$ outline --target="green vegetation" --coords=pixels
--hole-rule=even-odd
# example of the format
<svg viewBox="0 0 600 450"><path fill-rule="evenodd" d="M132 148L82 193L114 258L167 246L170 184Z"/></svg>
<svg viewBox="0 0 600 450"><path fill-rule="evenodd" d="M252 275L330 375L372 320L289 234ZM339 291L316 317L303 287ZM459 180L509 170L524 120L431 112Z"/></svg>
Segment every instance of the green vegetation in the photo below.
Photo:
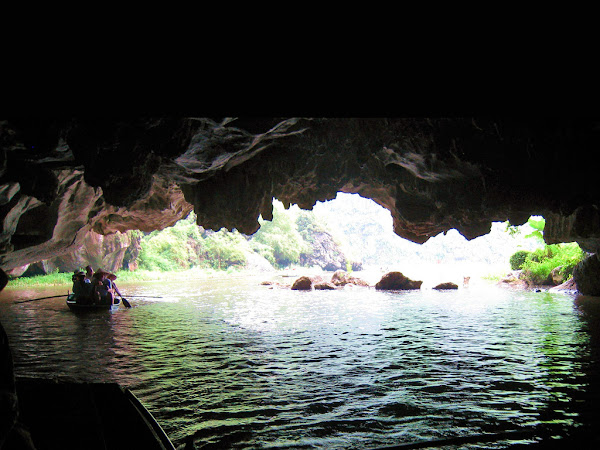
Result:
<svg viewBox="0 0 600 450"><path fill-rule="evenodd" d="M521 270L527 258L527 257L531 252L524 250L520 250L516 252L510 257L509 263L510 262L511 270Z"/></svg>
<svg viewBox="0 0 600 450"><path fill-rule="evenodd" d="M534 251L529 254L522 265L522 269L526 277L534 284L545 284L554 268L560 268L559 273L565 281L571 278L575 266L585 257L585 253L581 249L577 243L567 243L565 244L559 244L547 245L543 248Z"/></svg>
<svg viewBox="0 0 600 450"><path fill-rule="evenodd" d="M9 280L7 287L10 288L23 288L43 286L54 285L72 285L72 273L64 273L55 272L48 274L29 277L21 277Z"/></svg>
<svg viewBox="0 0 600 450"><path fill-rule="evenodd" d="M281 202L274 200L273 211L273 220L269 221L259 218L260 228L253 236L244 236L236 230L229 231L222 229L216 232L204 229L196 224L196 217L193 213L173 226L160 231L155 231L143 237L140 242L141 250L138 259L140 269L150 271L181 271L196 267L208 269L227 270L243 268L253 252L265 258L275 268L284 268L299 263L301 255L312 252L315 231L326 231L326 226L319 222L312 211L303 211L296 207L286 210Z"/></svg>
<svg viewBox="0 0 600 450"><path fill-rule="evenodd" d="M116 272L118 287L128 283L135 283L143 281L155 281L179 279L185 280L191 278L196 279L215 276L222 273L235 273L236 269L232 267L225 271L221 271L209 268L195 268L170 272L158 270L154 270L139 269L135 271L124 270ZM27 277L21 277L10 280L6 289L20 289L44 286L65 286L69 291L72 287L71 272L67 273L56 273Z"/></svg>
<svg viewBox="0 0 600 450"><path fill-rule="evenodd" d="M173 226L160 231L155 231L143 237L140 242L141 250L138 259L140 269L148 271L181 271L195 267L221 269L226 269L233 266L243 266L246 262L246 254L251 250L245 237L236 231L230 232L224 229L217 232L206 230L196 224L196 216L192 213L186 218L179 221Z"/></svg>
<svg viewBox="0 0 600 450"><path fill-rule="evenodd" d="M549 284L551 273L554 269L559 268L558 271L564 281L572 277L574 267L585 257L585 253L581 249L577 243L565 243L548 245L545 244L541 247L532 251L519 250L510 257L510 265L512 270L522 270L525 278L533 284ZM534 230L524 237L535 239L543 244L543 230L545 226L545 221L543 217L537 216L532 216L527 224ZM518 232L518 227L509 227L506 229L511 233Z"/></svg>
<svg viewBox="0 0 600 450"><path fill-rule="evenodd" d="M298 220L301 216L300 222L300 226L305 228L309 226L305 222L314 222L314 216L308 214L300 216L297 209L285 211L282 203L275 201L273 207L273 221L267 221L260 218L259 221L261 227L251 238L250 244L254 250L269 261L274 267L283 268L298 263L302 253L310 251L310 246L301 233L298 226Z"/></svg>

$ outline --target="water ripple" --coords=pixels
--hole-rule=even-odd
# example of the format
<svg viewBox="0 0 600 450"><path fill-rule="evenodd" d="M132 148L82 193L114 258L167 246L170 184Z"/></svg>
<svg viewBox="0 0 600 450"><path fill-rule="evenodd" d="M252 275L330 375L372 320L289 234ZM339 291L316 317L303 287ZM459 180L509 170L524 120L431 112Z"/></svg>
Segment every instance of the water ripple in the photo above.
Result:
<svg viewBox="0 0 600 450"><path fill-rule="evenodd" d="M153 413L174 442L181 443L192 435L196 448L364 448L550 424L574 429L584 427L594 416L587 396L590 392L590 377L598 377L598 359L585 321L567 296L531 293L510 293L495 289L438 294L432 291L385 293L366 288L352 290L299 292L258 287L256 283L205 281L154 286L153 295L162 295L168 300L137 300L134 308L85 317L70 314L57 302L16 306L1 302L2 322L11 338L18 375L73 378L83 381L117 381L133 390ZM472 448L506 448L506 440Z"/></svg>

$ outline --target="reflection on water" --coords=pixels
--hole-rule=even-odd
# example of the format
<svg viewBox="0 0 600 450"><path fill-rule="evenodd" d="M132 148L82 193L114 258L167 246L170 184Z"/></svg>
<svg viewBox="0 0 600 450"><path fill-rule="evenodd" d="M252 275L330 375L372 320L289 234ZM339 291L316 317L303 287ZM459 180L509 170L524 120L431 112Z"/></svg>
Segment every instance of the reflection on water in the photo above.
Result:
<svg viewBox="0 0 600 450"><path fill-rule="evenodd" d="M196 447L235 448L368 448L431 439L550 426L553 434L564 438L583 433L589 438L598 400L598 313L562 294L507 291L487 286L441 292L430 290L390 293L355 287L337 291L301 292L260 286L256 278L224 279L122 286L129 295L157 295L163 298L130 298L133 308L78 316L67 309L62 298L14 305L17 292L2 292L0 299L0 317L12 343L17 375L67 378L85 381L116 381L132 389L153 413L175 444L193 434ZM465 448L506 448L510 442L506 440L460 447Z"/></svg>

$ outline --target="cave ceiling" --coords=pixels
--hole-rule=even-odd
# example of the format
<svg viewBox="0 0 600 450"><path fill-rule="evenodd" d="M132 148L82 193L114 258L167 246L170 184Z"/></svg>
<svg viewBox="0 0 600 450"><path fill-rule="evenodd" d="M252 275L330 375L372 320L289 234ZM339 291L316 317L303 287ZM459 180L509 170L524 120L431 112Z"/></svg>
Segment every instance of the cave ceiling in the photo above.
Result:
<svg viewBox="0 0 600 450"><path fill-rule="evenodd" d="M391 212L396 234L417 243L455 227L467 240L488 233L492 222L510 220L513 225L523 224L531 214L546 217L545 239L549 243L578 241L586 251L597 253L600 246L600 199L598 153L600 149L600 120L585 118L428 117L408 118L289 118L261 117L217 118L175 117L141 117L132 119L92 118L8 118L0 120L0 207L2 223L0 238L0 268L6 270L73 251L90 231L105 234L132 229L147 231L168 227L194 210L200 226L217 230L223 227L251 235L259 228L258 216L271 219L273 198L311 210L316 202L335 198L337 192L356 193L373 200Z"/></svg>

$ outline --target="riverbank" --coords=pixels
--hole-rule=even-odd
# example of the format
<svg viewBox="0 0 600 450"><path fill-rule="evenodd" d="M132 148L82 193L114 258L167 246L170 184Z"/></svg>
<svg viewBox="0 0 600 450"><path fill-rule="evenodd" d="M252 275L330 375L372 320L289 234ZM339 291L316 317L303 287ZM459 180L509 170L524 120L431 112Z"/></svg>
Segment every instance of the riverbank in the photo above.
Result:
<svg viewBox="0 0 600 450"><path fill-rule="evenodd" d="M462 287L465 276L470 279L469 284L486 283L499 280L510 269L503 265L487 265L468 263L442 264L406 262L392 267L367 267L360 271L354 271L353 275L364 280L371 285L377 283L385 273L392 271L400 271L411 279L422 280L424 289L443 282L452 282ZM314 267L295 267L286 269L269 271L257 271L244 269L230 268L226 270L219 270L208 268L195 268L179 271L154 271L144 270L116 272L118 283L122 284L152 281L204 279L238 275L262 277L266 280L279 277L290 279L302 276L310 276L321 275L328 278L334 272L326 272ZM53 274L16 278L9 281L6 289L20 289L34 287L61 286L72 286L71 273L53 273Z"/></svg>
<svg viewBox="0 0 600 450"><path fill-rule="evenodd" d="M237 270L221 270L198 268L187 269L189 270L177 271L171 271L167 272L142 270L132 271L117 271L116 273L118 282L123 284L134 282L153 281L172 280L174 279L205 278L232 274L244 272ZM50 286L68 286L72 285L72 273L53 273L51 274L34 276L32 277L21 277L9 280L6 289L19 289L37 286L41 287Z"/></svg>

